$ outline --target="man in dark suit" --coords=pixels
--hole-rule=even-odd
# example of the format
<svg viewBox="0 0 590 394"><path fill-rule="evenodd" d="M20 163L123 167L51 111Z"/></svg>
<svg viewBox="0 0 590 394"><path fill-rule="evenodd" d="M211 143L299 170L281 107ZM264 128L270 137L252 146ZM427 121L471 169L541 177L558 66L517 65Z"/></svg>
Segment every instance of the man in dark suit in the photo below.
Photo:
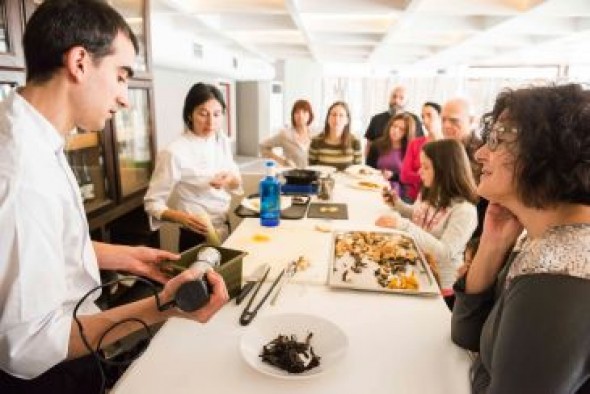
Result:
<svg viewBox="0 0 590 394"><path fill-rule="evenodd" d="M365 135L366 140L365 157L369 151L371 143L382 135L389 119L398 113L404 112L406 103L406 89L402 86L396 86L392 92L389 101L389 109L381 113L374 115L371 119ZM422 125L418 117L415 114L408 112L414 119L416 126L416 132L415 136L423 136Z"/></svg>

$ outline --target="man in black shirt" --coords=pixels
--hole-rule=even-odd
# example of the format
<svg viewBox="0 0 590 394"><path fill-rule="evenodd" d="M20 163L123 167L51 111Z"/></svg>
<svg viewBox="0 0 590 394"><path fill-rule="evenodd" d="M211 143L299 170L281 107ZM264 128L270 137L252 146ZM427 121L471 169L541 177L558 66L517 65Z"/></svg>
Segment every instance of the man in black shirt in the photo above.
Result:
<svg viewBox="0 0 590 394"><path fill-rule="evenodd" d="M371 119L365 135L366 140L365 157L369 151L371 143L382 135L385 127L390 118L398 113L403 112L407 101L406 98L406 89L402 86L396 86L392 92L389 101L389 109L381 113L374 115ZM414 119L416 126L416 131L415 136L423 136L422 125L418 117L414 113L409 113Z"/></svg>

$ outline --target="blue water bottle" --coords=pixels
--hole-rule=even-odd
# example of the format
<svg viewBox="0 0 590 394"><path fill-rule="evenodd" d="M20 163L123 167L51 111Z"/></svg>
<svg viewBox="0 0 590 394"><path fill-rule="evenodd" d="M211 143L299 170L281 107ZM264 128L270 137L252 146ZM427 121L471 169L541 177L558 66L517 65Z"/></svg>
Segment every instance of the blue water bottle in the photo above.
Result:
<svg viewBox="0 0 590 394"><path fill-rule="evenodd" d="M271 227L278 226L280 221L280 184L275 173L275 165L274 161L267 161L265 164L265 168L266 176L261 181L259 186L260 200L260 222L262 226Z"/></svg>

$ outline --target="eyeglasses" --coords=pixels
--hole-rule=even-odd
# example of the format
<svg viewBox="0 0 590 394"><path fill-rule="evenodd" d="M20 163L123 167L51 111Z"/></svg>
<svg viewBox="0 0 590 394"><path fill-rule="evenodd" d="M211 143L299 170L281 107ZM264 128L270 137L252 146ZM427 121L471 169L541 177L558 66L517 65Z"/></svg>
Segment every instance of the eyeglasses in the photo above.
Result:
<svg viewBox="0 0 590 394"><path fill-rule="evenodd" d="M485 143L489 150L493 152L497 150L499 146L504 140L500 136L507 133L515 134L518 132L518 128L505 125L501 123L494 123L489 129L484 132L483 137Z"/></svg>

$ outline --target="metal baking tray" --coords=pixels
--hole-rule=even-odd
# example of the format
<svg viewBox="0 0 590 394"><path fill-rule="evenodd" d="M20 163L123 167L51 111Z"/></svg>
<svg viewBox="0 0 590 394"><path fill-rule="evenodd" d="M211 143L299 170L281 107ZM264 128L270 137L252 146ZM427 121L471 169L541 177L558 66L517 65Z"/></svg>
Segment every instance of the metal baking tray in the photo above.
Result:
<svg viewBox="0 0 590 394"><path fill-rule="evenodd" d="M397 230L377 231L346 231L334 231L331 254L331 261L328 282L330 287L427 296L436 296L440 294L440 289L424 256L413 237L409 233ZM412 284L417 284L417 288L413 288Z"/></svg>

